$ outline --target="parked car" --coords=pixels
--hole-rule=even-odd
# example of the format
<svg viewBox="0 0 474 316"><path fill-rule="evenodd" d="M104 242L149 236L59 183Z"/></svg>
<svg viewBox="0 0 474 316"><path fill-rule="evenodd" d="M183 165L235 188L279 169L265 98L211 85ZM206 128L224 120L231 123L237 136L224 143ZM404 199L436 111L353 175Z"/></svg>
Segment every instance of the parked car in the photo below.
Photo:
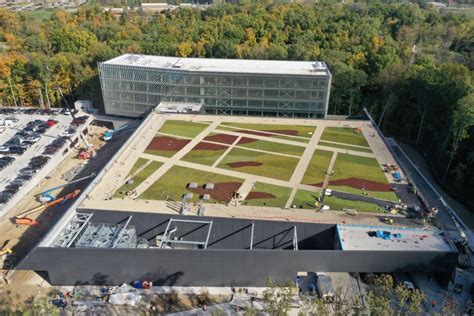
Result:
<svg viewBox="0 0 474 316"><path fill-rule="evenodd" d="M55 125L58 124L58 121L53 119L48 119L46 122L47 125L50 126L50 127Z"/></svg>
<svg viewBox="0 0 474 316"><path fill-rule="evenodd" d="M60 111L56 109L52 109L51 111L51 115L55 115L55 116L60 114Z"/></svg>

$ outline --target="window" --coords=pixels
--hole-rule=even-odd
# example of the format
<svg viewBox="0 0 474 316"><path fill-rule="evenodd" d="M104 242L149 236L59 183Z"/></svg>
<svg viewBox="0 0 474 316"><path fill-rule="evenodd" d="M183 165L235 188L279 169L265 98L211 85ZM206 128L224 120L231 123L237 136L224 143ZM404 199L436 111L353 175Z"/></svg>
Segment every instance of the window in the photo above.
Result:
<svg viewBox="0 0 474 316"><path fill-rule="evenodd" d="M265 90L264 95L265 93L265 97L277 98L279 95L279 91L277 90Z"/></svg>
<svg viewBox="0 0 474 316"><path fill-rule="evenodd" d="M248 92L248 96L251 97L255 98L262 97L263 95L263 91L261 90L253 89L249 89Z"/></svg>

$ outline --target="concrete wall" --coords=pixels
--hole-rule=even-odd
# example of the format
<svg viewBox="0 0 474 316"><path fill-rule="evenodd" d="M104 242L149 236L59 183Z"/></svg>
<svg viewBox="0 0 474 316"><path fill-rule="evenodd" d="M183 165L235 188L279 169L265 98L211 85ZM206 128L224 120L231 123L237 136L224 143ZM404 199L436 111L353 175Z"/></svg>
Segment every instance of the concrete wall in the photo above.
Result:
<svg viewBox="0 0 474 316"><path fill-rule="evenodd" d="M373 272L416 271L449 273L455 266L457 259L456 253L445 253L429 251L410 252L394 251L351 251L329 250L211 250L141 249L41 248L34 249L24 260L18 268L48 272L50 283L54 285L93 284L121 284L144 278L152 280L157 285L204 286L264 286L267 277L280 281L294 280L298 271L351 272Z"/></svg>
<svg viewBox="0 0 474 316"><path fill-rule="evenodd" d="M280 281L294 280L297 273L302 271L343 272L405 272L418 271L450 273L456 265L458 253L438 251L344 251L333 248L338 241L335 225L270 221L255 221L243 219L201 217L200 220L213 220L213 226L208 249L118 249L37 247L22 261L18 268L47 272L50 282L55 285L90 284L121 284L144 278L152 280L158 285L202 286L264 286L267 277ZM152 240L165 230L170 214L137 213L85 210L79 212L95 211L92 222L101 223L123 223L129 215L134 215L131 222L141 237ZM191 230L185 227L182 232L188 237L202 238L207 230ZM292 250L292 229L297 226L299 251ZM249 250L250 232L248 225L255 224L254 239L254 250ZM176 219L182 216L170 216Z"/></svg>

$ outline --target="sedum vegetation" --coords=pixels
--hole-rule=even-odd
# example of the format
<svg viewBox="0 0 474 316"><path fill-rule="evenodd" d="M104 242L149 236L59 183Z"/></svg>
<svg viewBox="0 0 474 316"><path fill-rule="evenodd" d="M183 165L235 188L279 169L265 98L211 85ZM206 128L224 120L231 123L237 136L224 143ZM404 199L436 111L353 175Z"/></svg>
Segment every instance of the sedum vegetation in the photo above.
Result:
<svg viewBox="0 0 474 316"><path fill-rule="evenodd" d="M473 67L474 19L462 14L442 14L421 4L371 3L342 4L328 2L317 4L265 4L215 5L205 10L186 8L149 15L127 10L120 18L103 11L99 5L84 5L74 13L58 10L46 15L0 10L0 103L5 106L16 104L38 106L40 98L54 105L60 104L56 85L72 98L90 98L100 107L101 96L96 63L125 53L136 53L192 57L238 58L305 60L322 60L328 64L333 75L329 114L358 115L366 106L385 132L414 145L425 154L438 178L445 188L469 205L474 205L474 98L472 84Z"/></svg>

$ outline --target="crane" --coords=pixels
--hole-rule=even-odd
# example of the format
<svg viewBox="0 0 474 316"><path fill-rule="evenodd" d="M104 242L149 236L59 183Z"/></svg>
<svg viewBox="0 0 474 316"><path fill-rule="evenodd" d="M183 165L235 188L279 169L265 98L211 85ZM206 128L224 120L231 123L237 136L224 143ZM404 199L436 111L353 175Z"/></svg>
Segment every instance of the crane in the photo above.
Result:
<svg viewBox="0 0 474 316"><path fill-rule="evenodd" d="M117 128L119 129L108 130L103 133L103 137L104 141L110 141L113 137L114 134L127 129L129 128L129 125L127 124Z"/></svg>
<svg viewBox="0 0 474 316"><path fill-rule="evenodd" d="M60 94L72 118L73 118L73 122L76 122L76 118L65 97L60 87L58 86L56 86L56 87ZM91 152L91 156L93 157L95 156L95 152L92 145L88 142L86 138L81 131L79 134L81 138L86 146L88 152Z"/></svg>
<svg viewBox="0 0 474 316"><path fill-rule="evenodd" d="M33 213L44 209L64 202L67 200L75 198L81 193L81 190L77 189L72 192L54 200L50 202L41 205L24 212L16 216L13 220L14 223L18 225L25 225L34 226L39 224L38 222L32 219L25 217L28 215Z"/></svg>
<svg viewBox="0 0 474 316"><path fill-rule="evenodd" d="M96 175L95 173L91 173L90 175L72 181L59 186L57 186L42 192L38 194L38 198L41 203L45 203L53 201L57 199L55 197L51 195L51 192L62 188L70 184L82 181L89 178L95 177Z"/></svg>

